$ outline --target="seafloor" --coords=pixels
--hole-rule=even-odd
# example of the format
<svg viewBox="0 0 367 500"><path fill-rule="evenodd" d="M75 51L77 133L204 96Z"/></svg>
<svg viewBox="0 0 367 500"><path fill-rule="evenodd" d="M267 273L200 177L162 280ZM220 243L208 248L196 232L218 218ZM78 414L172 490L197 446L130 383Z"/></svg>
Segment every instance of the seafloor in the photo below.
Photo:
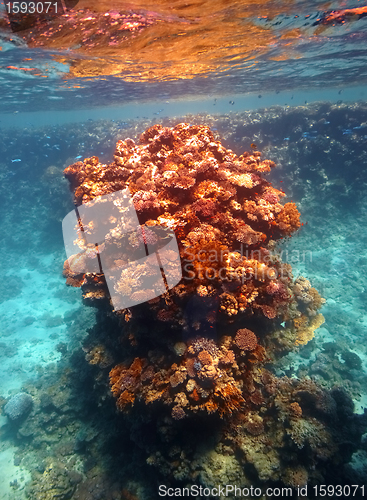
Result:
<svg viewBox="0 0 367 500"><path fill-rule="evenodd" d="M367 191L367 105L359 103L353 105L318 103L312 105L290 108L277 107L227 115L202 115L119 122L98 121L36 129L1 130L0 147L3 153L0 163L2 198L0 223L2 234L2 278L0 285L2 407L15 393L26 392L33 396L33 409L24 420L14 422L1 415L0 465L3 476L0 499L8 500L37 499L157 499L157 485L165 481L164 467L153 467L147 464L146 450L135 426L116 411L115 401L109 393L107 379L102 379L99 368L85 360L89 345L100 330L115 329L113 315L107 310L96 310L83 304L79 288L66 287L62 272L65 257L61 227L62 218L73 208L72 197L62 171L80 157L99 156L103 162L111 162L116 141L128 137L135 139L154 122L169 126L182 122L207 125L217 134L223 145L239 155L254 143L264 158L276 161L277 167L267 176L274 186L285 191L288 201L295 201L301 213L303 226L293 237L282 242L283 260L291 262L294 275L304 275L327 301L321 310L326 320L308 344L279 360L272 367L277 376L310 377L326 389L343 388L354 401L354 412L362 415L367 404L367 277L366 195ZM196 462L197 484L236 483L237 472L228 465L228 451L216 457L215 469ZM367 477L367 440L362 437L349 464L335 465L343 483L363 484ZM176 473L177 484L189 484L188 478L183 466L181 475Z"/></svg>

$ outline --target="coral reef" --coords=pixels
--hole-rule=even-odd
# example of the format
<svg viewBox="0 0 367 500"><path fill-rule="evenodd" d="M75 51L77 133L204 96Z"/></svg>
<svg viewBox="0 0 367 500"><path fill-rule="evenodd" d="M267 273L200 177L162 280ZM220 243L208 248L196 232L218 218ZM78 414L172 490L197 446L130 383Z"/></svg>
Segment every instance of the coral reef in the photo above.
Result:
<svg viewBox="0 0 367 500"><path fill-rule="evenodd" d="M3 412L9 419L14 421L19 420L23 418L31 411L33 404L33 400L32 396L24 392L20 392L11 397L4 407Z"/></svg>
<svg viewBox="0 0 367 500"><path fill-rule="evenodd" d="M138 144L132 139L117 142L113 163L106 165L93 156L64 169L77 205L92 202L94 208L101 208L104 195L129 188L140 224L144 225L143 238L146 246L150 228L165 227L175 232L182 265L182 279L178 284L153 298L140 286L150 269L139 264L133 273L126 273L127 253L135 254L137 235L129 237L129 250L121 251L113 263L119 270L118 278L113 280L113 290L108 290L102 272L86 272L89 255L80 243L80 254L70 257L63 270L69 285L81 286L85 301L105 311L109 308L109 292L128 296L147 293L147 300L132 308L115 311L117 338L105 332L104 337L87 350L87 361L109 372L111 392L117 401L117 408L134 421L134 439L150 454L148 462L176 480L190 480L198 476L204 484L216 484L215 474L203 470L206 454L215 461L215 454L237 454L227 460L239 484L250 484L242 466L256 470L257 482L282 481L287 485L305 484L309 477L326 474L330 461L340 459L340 433L342 422L333 397L308 380L278 379L264 368L265 364L309 341L324 319L319 312L324 300L305 278L293 279L291 266L283 262L276 248L276 241L291 236L300 226L300 215L294 203L279 203L284 193L276 189L263 176L276 165L256 151L238 156L219 142L207 126L182 123L171 128L154 125L143 133ZM199 425L204 421L216 428L216 441L209 451L198 449L194 443L186 446L182 436L187 425ZM124 236L120 218L110 215L111 227L100 250L101 257L113 246L119 246ZM156 415L158 441L152 444L144 429L145 415ZM361 430L354 428L345 432L353 441Z"/></svg>
<svg viewBox="0 0 367 500"><path fill-rule="evenodd" d="M79 204L94 200L98 206L98 196L108 194L129 187L140 222L149 227L163 226L173 229L178 240L183 267L184 285L176 287L168 293L171 304L169 314L166 305L168 297L152 305L160 319L168 318L182 328L182 322L187 322L182 313L189 297L207 297L219 302L218 317L259 313L270 319L283 316L291 297L289 286L290 272L270 250L274 241L287 236L300 227L299 213L293 202L282 205L278 202L284 193L275 189L260 175L274 167L273 161L261 161L259 152L245 153L239 157L224 148L207 127L180 124L171 129L157 125L148 129L141 137L139 146L131 139L117 142L114 164L101 165L97 157L88 158L65 169L65 174L75 194L75 202ZM88 254L80 254L65 264L65 274L70 285L82 285L85 299L97 300L106 296L106 288L103 276L83 272ZM121 278L115 285L115 290L123 294L130 294L139 280L139 273L134 280L121 274ZM198 329L205 322L215 322L213 314L208 314L206 318L186 326ZM121 232L117 227L111 230L105 240L113 241Z"/></svg>

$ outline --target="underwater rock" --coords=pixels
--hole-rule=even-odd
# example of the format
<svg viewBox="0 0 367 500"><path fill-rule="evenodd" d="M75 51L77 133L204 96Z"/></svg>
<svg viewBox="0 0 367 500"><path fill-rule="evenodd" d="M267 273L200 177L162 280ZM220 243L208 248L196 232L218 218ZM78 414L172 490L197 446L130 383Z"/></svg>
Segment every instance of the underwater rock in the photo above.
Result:
<svg viewBox="0 0 367 500"><path fill-rule="evenodd" d="M74 493L78 484L82 479L82 475L76 471L68 468L62 463L55 459L51 461L49 459L42 473L37 473L37 478L27 485L27 496L31 498L36 498L39 500L50 500L54 499L67 500L73 498Z"/></svg>
<svg viewBox="0 0 367 500"><path fill-rule="evenodd" d="M345 362L349 369L357 370L361 370L362 366L362 361L360 357L354 352L353 352L346 349L341 353L341 356L344 362Z"/></svg>
<svg viewBox="0 0 367 500"><path fill-rule="evenodd" d="M33 397L26 393L20 392L11 397L10 399L4 407L4 414L11 420L15 421L25 417L31 410L33 405Z"/></svg>

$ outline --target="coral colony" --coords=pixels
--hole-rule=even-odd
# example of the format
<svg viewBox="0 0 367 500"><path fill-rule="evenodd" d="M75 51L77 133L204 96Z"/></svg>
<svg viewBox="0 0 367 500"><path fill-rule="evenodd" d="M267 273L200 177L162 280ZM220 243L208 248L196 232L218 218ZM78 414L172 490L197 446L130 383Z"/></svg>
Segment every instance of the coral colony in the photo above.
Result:
<svg viewBox="0 0 367 500"><path fill-rule="evenodd" d="M276 165L255 151L238 156L221 145L208 127L181 123L172 128L155 125L144 132L136 144L131 138L117 142L113 163L104 166L95 156L66 167L65 172L78 205L94 200L97 205L104 195L128 188L141 224L146 228L165 227L175 232L182 264L182 279L178 284L161 295L144 302L144 295L151 297L151 291L142 289L140 285L148 268L139 265L133 273L124 273L127 257L123 252L114 264L121 269L120 278L114 282L114 292L138 298L140 305L113 312L118 328L111 334L105 329L88 344L87 360L101 369L100 381L109 374L110 387L118 408L135 429L135 438L146 451L149 463L157 468L167 479L200 482L208 486L222 483L225 476L237 485L263 484L275 481L294 487L325 478L335 465L349 462L352 446L345 445L359 439L361 431L355 422L349 397L341 390L325 391L309 379L278 378L270 371L270 364L283 355L312 339L315 331L324 321L319 311L324 301L306 278L293 279L291 265L283 262L276 248L276 241L290 236L300 227L300 215L294 203L280 203L284 193L276 189L263 176ZM102 316L110 315L109 294L103 273L83 272L83 253L65 262L64 273L70 286L81 286L85 302L99 308ZM108 237L100 250L101 254L122 237L119 222L115 217ZM200 446L200 437L190 437L201 424L212 430L212 445ZM144 426L151 425L155 424L156 439L144 438Z"/></svg>

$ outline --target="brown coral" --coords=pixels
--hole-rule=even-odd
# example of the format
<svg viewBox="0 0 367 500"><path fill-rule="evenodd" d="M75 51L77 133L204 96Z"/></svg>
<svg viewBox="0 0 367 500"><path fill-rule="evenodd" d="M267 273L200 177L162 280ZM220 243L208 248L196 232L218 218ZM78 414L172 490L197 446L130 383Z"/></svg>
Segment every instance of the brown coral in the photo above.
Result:
<svg viewBox="0 0 367 500"><path fill-rule="evenodd" d="M299 404L298 402L294 402L289 405L290 410L290 413L293 418L300 418L302 415L302 409Z"/></svg>
<svg viewBox="0 0 367 500"><path fill-rule="evenodd" d="M255 246L262 242L266 239L266 235L261 232L255 231L248 225L246 224L239 227L235 234L235 239L239 242L248 246Z"/></svg>
<svg viewBox="0 0 367 500"><path fill-rule="evenodd" d="M90 364L94 365L98 365L102 368L106 368L113 363L113 358L110 352L102 345L97 345L99 346L95 346L89 350L87 350L86 359Z"/></svg>
<svg viewBox="0 0 367 500"><path fill-rule="evenodd" d="M220 362L225 365L233 365L235 361L235 352L234 354L233 350L228 350L226 349L223 355L220 359Z"/></svg>
<svg viewBox="0 0 367 500"><path fill-rule="evenodd" d="M264 315L265 316L269 319L274 319L277 315L276 309L275 308L265 304L262 304L258 306L262 311Z"/></svg>
<svg viewBox="0 0 367 500"><path fill-rule="evenodd" d="M184 410L181 406L177 405L173 407L171 412L172 416L175 420L181 420L185 418L187 416Z"/></svg>
<svg viewBox="0 0 367 500"><path fill-rule="evenodd" d="M257 413L251 412L247 414L245 423L244 424L245 429L251 434L255 436L257 436L263 433L264 431L264 427L263 418L259 415Z"/></svg>
<svg viewBox="0 0 367 500"><path fill-rule="evenodd" d="M211 355L206 351L204 350L205 351L201 351L198 356L199 361L204 365L210 365L213 363L213 359Z"/></svg>
<svg viewBox="0 0 367 500"><path fill-rule="evenodd" d="M243 329L239 329L236 334L235 339L234 338L235 343L240 350L247 351L251 351L255 349L257 345L257 338L255 334L250 330L245 328Z"/></svg>
<svg viewBox="0 0 367 500"><path fill-rule="evenodd" d="M171 375L170 379L170 383L173 388L174 388L183 383L186 379L187 375L186 371L178 370Z"/></svg>

